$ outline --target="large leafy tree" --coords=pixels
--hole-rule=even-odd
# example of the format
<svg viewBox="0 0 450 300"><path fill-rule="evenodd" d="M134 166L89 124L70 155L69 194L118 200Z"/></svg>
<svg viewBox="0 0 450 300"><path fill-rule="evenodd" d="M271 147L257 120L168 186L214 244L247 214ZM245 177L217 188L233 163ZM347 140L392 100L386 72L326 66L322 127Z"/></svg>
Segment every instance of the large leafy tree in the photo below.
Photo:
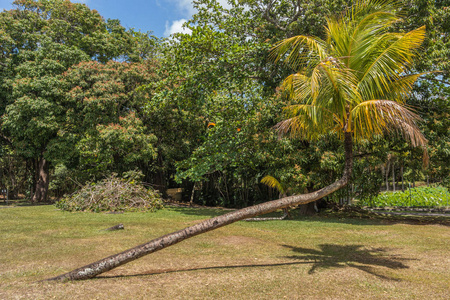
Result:
<svg viewBox="0 0 450 300"><path fill-rule="evenodd" d="M138 88L155 80L154 67L150 60L146 63L131 63L110 61L105 64L91 61L81 63L72 67L62 75L65 88L65 96L64 100L65 114L61 124L64 129L60 135L61 139L52 145L54 161L69 162L78 175L80 181L98 179L110 172L115 172L121 175L125 172L134 170L144 172L149 169L155 154L154 148L155 136L149 133L143 121L145 115L143 108L150 96L147 91Z"/></svg>
<svg viewBox="0 0 450 300"><path fill-rule="evenodd" d="M293 100L301 103L287 109L290 113L290 118L280 123L280 130L301 134L309 138L315 138L327 131L332 131L343 139L346 157L344 175L333 184L312 193L292 196L252 206L210 219L190 227L164 236L57 277L53 280L73 280L90 278L133 260L182 241L188 238L232 223L247 218L269 212L292 205L312 202L341 188L347 184L352 172L352 154L353 140L369 139L373 136L396 130L403 134L415 145L424 146L426 141L415 123L419 118L401 103L419 75L403 76L422 41L424 36L424 27L407 33L389 33L391 25L400 20L396 13L396 6L386 1L357 2L342 18L327 20L327 37L325 41L313 37L299 36L284 40L273 48L277 58L285 58L294 68L302 68L286 80L285 84Z"/></svg>
<svg viewBox="0 0 450 300"><path fill-rule="evenodd" d="M46 201L49 184L49 175L53 162L51 158L57 156L51 152L59 147L52 147L60 142L66 131L63 124L66 117L65 90L62 74L72 66L84 61L94 60L104 64L113 58L138 62L153 56L154 40L147 35L125 30L117 20L104 20L97 11L91 10L84 4L72 3L68 0L15 0L16 9L0 12L0 83L2 87L0 94L0 113L2 117L0 124L0 132L1 142L13 147L17 154L30 163L33 175L32 201Z"/></svg>
<svg viewBox="0 0 450 300"><path fill-rule="evenodd" d="M160 71L161 80L147 106L150 128L158 138L158 156L155 183L164 186L173 184L176 162L185 161L177 166L184 170L192 169L183 174L178 174L177 178L182 179L184 187L190 190L194 184L205 187L206 195L209 204L218 204L219 199L224 198L227 205L235 205L234 197L237 183L245 181L240 174L232 174L228 167L237 162L227 158L239 156L237 149L243 150L242 143L243 134L237 135L237 128L241 128L246 137L251 135L243 123L255 116L255 109L261 99L262 85L257 81L262 68L261 58L266 57L270 44L259 39L248 39L257 26L247 10L237 5L229 9L224 9L218 5L217 1L199 1L194 4L199 11L188 25L193 31L189 34L177 34L170 39L166 45ZM214 145L229 145L230 151L217 152ZM236 139L225 141L229 135L236 135ZM216 197L217 193L226 189L231 192L221 194ZM209 123L217 123L214 128L207 128ZM241 158L241 170L246 168ZM221 179L226 177L227 184ZM197 163L200 158L202 163ZM224 159L218 160L219 156Z"/></svg>

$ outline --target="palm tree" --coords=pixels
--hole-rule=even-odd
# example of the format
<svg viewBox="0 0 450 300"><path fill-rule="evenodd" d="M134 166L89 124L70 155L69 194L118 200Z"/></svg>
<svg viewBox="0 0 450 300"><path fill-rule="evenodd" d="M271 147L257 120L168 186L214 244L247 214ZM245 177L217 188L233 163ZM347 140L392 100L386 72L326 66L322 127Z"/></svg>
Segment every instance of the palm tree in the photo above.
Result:
<svg viewBox="0 0 450 300"><path fill-rule="evenodd" d="M345 151L345 165L342 178L330 185L312 193L287 197L238 210L203 221L198 224L153 240L149 242L56 277L51 280L76 280L90 278L141 257L172 245L194 236L244 219L271 212L288 206L308 203L319 199L345 186L350 179L352 167L352 152L353 142L388 133L398 132L408 139L414 146L425 146L426 140L415 123L420 118L405 106L404 101L420 74L405 75L424 38L426 28L422 27L407 33L390 32L392 25L401 20L396 11L400 8L388 1L376 0L358 2L339 19L327 19L326 40L305 36L297 36L282 41L273 48L272 54L275 60L284 60L298 72L288 77L283 84L296 104L286 108L287 119L278 124L277 128L282 132L314 139L330 131L336 133L343 139Z"/></svg>
<svg viewBox="0 0 450 300"><path fill-rule="evenodd" d="M410 93L413 85L421 74L406 74L425 36L425 26L407 33L389 32L391 26L401 20L397 12L400 8L395 2L382 0L358 1L342 19L327 19L326 39L322 40L316 37L296 36L282 41L275 45L271 53L274 60L284 59L291 67L298 71L284 79L283 86L295 103L284 109L288 118L277 125L279 132L311 139L316 139L327 133L332 132L340 136L344 141L346 161L343 179L347 179L351 172L352 158L351 152L353 141L368 140L384 134L399 133L413 145L425 148L427 141L416 124L420 118L405 105L405 100Z"/></svg>

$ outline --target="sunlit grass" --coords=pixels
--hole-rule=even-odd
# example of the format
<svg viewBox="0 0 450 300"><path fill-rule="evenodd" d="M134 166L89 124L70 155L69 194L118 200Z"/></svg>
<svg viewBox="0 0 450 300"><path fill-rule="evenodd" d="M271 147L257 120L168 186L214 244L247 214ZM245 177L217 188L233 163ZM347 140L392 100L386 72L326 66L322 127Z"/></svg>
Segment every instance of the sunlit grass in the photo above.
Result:
<svg viewBox="0 0 450 300"><path fill-rule="evenodd" d="M449 299L450 272L448 266L450 232L448 227L440 225L412 225L364 219L360 220L315 217L307 218L297 217L293 220L258 222L240 222L191 239L118 268L92 280L65 284L41 282L40 281L137 245L164 234L194 224L199 220L225 213L221 210L178 208L169 208L153 213L100 214L90 213L69 213L56 210L54 206L0 208L0 299L46 299L54 297L60 299L83 297L90 299L277 299L285 297L289 299L309 298L322 299L374 298L383 299L390 298ZM126 230L110 231L102 230L122 222Z"/></svg>

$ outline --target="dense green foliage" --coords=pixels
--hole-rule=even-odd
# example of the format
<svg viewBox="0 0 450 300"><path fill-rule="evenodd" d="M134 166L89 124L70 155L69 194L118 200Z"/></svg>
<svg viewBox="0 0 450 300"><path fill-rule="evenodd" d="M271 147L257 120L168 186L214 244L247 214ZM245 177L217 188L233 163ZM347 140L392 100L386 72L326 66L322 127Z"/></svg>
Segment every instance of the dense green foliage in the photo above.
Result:
<svg viewBox="0 0 450 300"><path fill-rule="evenodd" d="M358 204L365 206L376 207L392 207L396 206L407 207L445 207L450 205L450 193L445 187L418 187L409 189L403 192L389 192L383 193L371 199L367 199L359 201Z"/></svg>
<svg viewBox="0 0 450 300"><path fill-rule="evenodd" d="M139 86L148 83L153 73L144 67L149 65L155 48L152 37L124 29L117 20L105 20L95 11L89 9L86 5L63 0L51 1L18 0L13 3L18 8L0 13L2 54L0 72L2 89L0 111L2 115L1 131L2 143L9 147L15 156L25 161L29 174L23 178L32 184L30 196L33 201L46 201L50 171L59 165L73 172L85 168L86 160L90 159L88 152L96 151L93 147L107 147L115 142L114 153L102 153L98 167L87 169L88 173L74 179L82 181L96 177L98 170L119 171L117 167L107 167L112 163L121 164L123 158L131 170L139 160L147 162L153 158L152 135L143 134L144 127L135 112L135 107L141 107L145 97L132 91ZM125 138L137 140L133 154L123 155L124 147L131 147L124 142ZM112 63L112 59L128 60L143 64L138 66L126 63ZM7 172L10 177L16 177L19 165ZM17 188L10 181L9 186L13 191ZM95 127L100 134L92 133ZM79 146L80 140L85 146Z"/></svg>
<svg viewBox="0 0 450 300"><path fill-rule="evenodd" d="M64 0L16 0L14 9L0 13L0 188L8 188L11 198L23 194L35 201L46 201L48 195L39 191L49 189L48 196L58 198L77 189L80 184L101 180L116 172L120 178L135 174L162 192L171 187L184 187L184 198L201 204L241 207L276 198L280 194L260 182L265 175L272 175L292 194L316 190L331 183L342 174L344 150L336 134L328 133L311 142L300 138L279 137L272 127L283 119L283 108L292 103L280 86L281 80L295 71L287 65L274 63L269 57L269 50L275 42L297 35L325 37L326 18L340 15L353 2L348 0L280 1L231 1L227 9L214 0L195 1L196 14L185 24L192 32L188 34L177 34L165 40L124 28L118 20L106 20L85 5ZM427 25L423 56L415 62L413 73L442 70L422 76L413 93L406 101L424 121L419 125L428 141L429 168L422 167L422 150L411 147L400 138L387 140L377 136L371 142L363 141L354 147L354 175L350 187L331 196L326 200L344 202L353 197L372 197L382 189L391 189L393 177L396 182L432 181L450 185L450 153L449 54L450 10L446 1L404 0L402 9L403 21L395 24L395 30L406 32Z"/></svg>
<svg viewBox="0 0 450 300"><path fill-rule="evenodd" d="M162 200L159 193L152 189L148 189L139 184L133 179L121 179L113 175L96 183L88 183L75 193L64 197L55 204L57 208L67 211L84 211L97 212L108 211L113 212L136 211L153 211L162 208Z"/></svg>

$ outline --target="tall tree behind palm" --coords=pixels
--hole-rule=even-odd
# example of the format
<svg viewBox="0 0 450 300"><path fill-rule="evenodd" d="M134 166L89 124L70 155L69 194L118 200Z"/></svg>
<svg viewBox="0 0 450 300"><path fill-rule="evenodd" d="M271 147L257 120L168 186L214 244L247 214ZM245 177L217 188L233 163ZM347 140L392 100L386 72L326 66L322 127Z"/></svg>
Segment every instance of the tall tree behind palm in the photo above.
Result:
<svg viewBox="0 0 450 300"><path fill-rule="evenodd" d="M90 278L141 257L172 245L194 236L235 222L243 219L263 214L292 205L305 204L319 199L345 186L351 176L353 140L369 139L374 136L395 131L404 135L415 146L425 146L426 140L415 123L420 118L405 107L404 102L414 82L421 75L404 75L424 37L425 31L423 27L405 34L389 32L391 25L400 20L396 12L398 7L390 1L367 1L356 3L341 19L328 19L326 40L304 36L298 36L284 40L275 46L272 52L275 60L283 59L299 72L290 76L284 81L284 85L291 95L292 99L300 103L286 108L289 118L277 125L280 131L315 139L327 132L333 131L344 139L346 159L343 177L331 185L312 193L287 197L238 210L224 215L206 220L198 224L153 240L149 242L51 279L53 280L74 280Z"/></svg>

